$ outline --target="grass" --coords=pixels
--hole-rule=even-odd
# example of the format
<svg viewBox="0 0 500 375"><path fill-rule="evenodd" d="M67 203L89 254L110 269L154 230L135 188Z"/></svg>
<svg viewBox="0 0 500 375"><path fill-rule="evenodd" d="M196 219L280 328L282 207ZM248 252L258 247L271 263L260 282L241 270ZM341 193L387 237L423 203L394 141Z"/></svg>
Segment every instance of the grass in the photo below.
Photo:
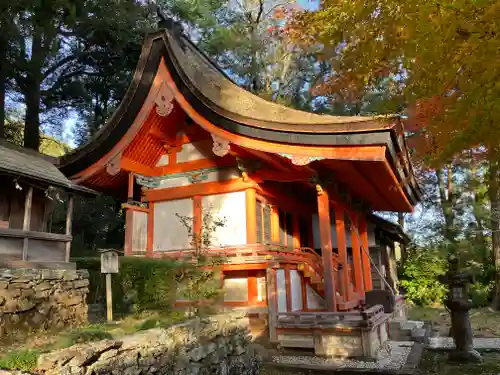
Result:
<svg viewBox="0 0 500 375"><path fill-rule="evenodd" d="M5 355L0 358L0 368L9 369L30 370L35 368L40 351L31 349L16 349L9 352Z"/></svg>
<svg viewBox="0 0 500 375"><path fill-rule="evenodd" d="M424 353L420 363L419 370L422 375L494 375L500 373L500 353L482 353L483 363L479 364L464 364L452 363L447 360L447 354L440 352L431 352L429 351Z"/></svg>
<svg viewBox="0 0 500 375"><path fill-rule="evenodd" d="M487 308L481 308L477 309L472 309L470 312L471 324L475 337L500 337L500 313ZM441 335L447 335L451 324L449 314L446 309L437 307L438 308L412 306L409 310L409 319L414 320L428 320L432 321L434 326L439 330Z"/></svg>
<svg viewBox="0 0 500 375"><path fill-rule="evenodd" d="M125 335L156 327L167 327L185 320L183 312L174 311L169 313L159 313L151 312L126 317L119 321L111 324L104 323L100 324L91 324L76 328L61 331L56 334L47 332L43 333L33 334L19 338L9 345L0 345L0 368L8 369L31 370L36 368L37 360L40 354L68 347L80 343L91 342L106 339L117 339Z"/></svg>

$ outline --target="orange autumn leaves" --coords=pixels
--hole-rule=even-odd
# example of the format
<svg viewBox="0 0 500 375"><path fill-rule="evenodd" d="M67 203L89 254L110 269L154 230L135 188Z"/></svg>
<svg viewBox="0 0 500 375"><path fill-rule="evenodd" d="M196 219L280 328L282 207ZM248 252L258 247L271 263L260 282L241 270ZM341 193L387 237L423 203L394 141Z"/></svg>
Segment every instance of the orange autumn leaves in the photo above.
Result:
<svg viewBox="0 0 500 375"><path fill-rule="evenodd" d="M489 147L500 142L500 23L500 2L491 0L416 0L408 2L397 0L323 0L320 11L295 13L288 21L289 27L288 35L294 43L311 48L331 65L332 70L314 90L316 95L339 95L348 100L359 101L365 91L379 89L381 81L389 92L388 98L404 105L394 109L397 113L404 107L403 114L408 117L407 129L415 135L411 141L419 153L435 160L446 160L466 149L479 146Z"/></svg>

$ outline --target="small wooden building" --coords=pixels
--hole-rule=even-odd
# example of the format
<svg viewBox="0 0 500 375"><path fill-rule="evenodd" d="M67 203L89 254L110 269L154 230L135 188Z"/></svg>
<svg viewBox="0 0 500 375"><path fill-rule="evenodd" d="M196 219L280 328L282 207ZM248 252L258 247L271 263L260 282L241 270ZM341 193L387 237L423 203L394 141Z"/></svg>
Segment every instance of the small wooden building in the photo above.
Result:
<svg viewBox="0 0 500 375"><path fill-rule="evenodd" d="M71 219L74 193L89 194L93 192L85 187L76 185L66 178L55 165L56 159L9 143L3 140L0 144L0 267L15 268L74 268L73 264L69 263L71 243ZM51 217L56 203L67 199L67 208L66 225L62 233L52 233Z"/></svg>

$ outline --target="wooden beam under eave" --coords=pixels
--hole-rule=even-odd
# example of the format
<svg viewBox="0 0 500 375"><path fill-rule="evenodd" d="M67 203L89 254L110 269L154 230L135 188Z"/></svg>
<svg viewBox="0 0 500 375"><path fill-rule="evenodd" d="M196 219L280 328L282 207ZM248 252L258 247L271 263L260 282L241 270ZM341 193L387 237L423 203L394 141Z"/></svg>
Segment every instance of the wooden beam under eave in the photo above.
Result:
<svg viewBox="0 0 500 375"><path fill-rule="evenodd" d="M232 155L226 155L226 156L214 159L202 159L188 162L176 163L176 164L158 167L159 175L165 175L184 172L199 170L200 169L215 168L219 167L220 168L232 166L236 166L236 161Z"/></svg>
<svg viewBox="0 0 500 375"><path fill-rule="evenodd" d="M202 183L197 183L186 186L158 189L148 189L145 193L145 201L153 202L154 201L162 201L187 198L197 195L203 196L216 194L220 194L232 192L243 191L250 188L261 190L257 182L252 180L246 181L238 178L222 181L218 181Z"/></svg>
<svg viewBox="0 0 500 375"><path fill-rule="evenodd" d="M286 182L305 182L310 180L311 174L307 173L293 172L295 171L286 172L282 172L267 170L260 170L248 175L252 178L257 178L261 180L267 181Z"/></svg>
<svg viewBox="0 0 500 375"><path fill-rule="evenodd" d="M153 168L144 165L131 159L126 157L122 157L120 161L120 169L128 172L135 173L146 176L159 176L161 171L157 168Z"/></svg>
<svg viewBox="0 0 500 375"><path fill-rule="evenodd" d="M348 161L330 161L324 164L336 173L342 181L346 185L355 193L373 206L381 205L380 202L387 207L391 207L392 205L380 192L376 184L369 180L364 173L362 173L358 167L358 162ZM356 185L353 190L352 185Z"/></svg>
<svg viewBox="0 0 500 375"><path fill-rule="evenodd" d="M408 200L408 198L401 185L394 173L388 162L389 161L384 161L383 164L384 168L387 172L398 193L401 195L403 206L401 208L409 210L405 212L413 212L414 208L413 204Z"/></svg>

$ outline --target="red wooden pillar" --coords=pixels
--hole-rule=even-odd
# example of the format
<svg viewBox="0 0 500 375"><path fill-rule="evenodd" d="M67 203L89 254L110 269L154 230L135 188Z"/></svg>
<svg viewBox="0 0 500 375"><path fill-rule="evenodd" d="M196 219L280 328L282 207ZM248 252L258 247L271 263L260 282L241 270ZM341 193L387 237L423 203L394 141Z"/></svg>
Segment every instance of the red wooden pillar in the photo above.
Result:
<svg viewBox="0 0 500 375"><path fill-rule="evenodd" d="M125 208L125 237L124 252L126 257L132 255L133 229L133 223L134 213L130 208ZM127 198L128 202L133 201L133 195L134 177L132 173L129 173L128 178L128 191Z"/></svg>
<svg viewBox="0 0 500 375"><path fill-rule="evenodd" d="M299 218L295 213L292 217L292 221L293 239L293 247L294 249L298 249L301 247L300 238Z"/></svg>
<svg viewBox="0 0 500 375"><path fill-rule="evenodd" d="M306 279L302 274L301 279L301 284L302 302L302 309L303 311L307 311L308 310L307 301L307 292Z"/></svg>
<svg viewBox="0 0 500 375"><path fill-rule="evenodd" d="M257 229L256 214L257 206L256 195L256 191L254 188L250 188L245 191L246 203L246 226L247 240L247 244L255 244L257 241Z"/></svg>
<svg viewBox="0 0 500 375"><path fill-rule="evenodd" d="M291 287L290 272L290 268L287 264L284 267L285 276L286 296L286 307L288 312L292 312L292 292Z"/></svg>
<svg viewBox="0 0 500 375"><path fill-rule="evenodd" d="M321 242L324 276L323 274L325 290L325 301L328 311L337 311L335 291L335 284L333 264L332 239L331 238L330 210L328 193L321 188L321 186L317 185L318 195L318 209L319 225Z"/></svg>
<svg viewBox="0 0 500 375"><path fill-rule="evenodd" d="M131 173L129 173L128 178L128 196L127 194L128 201L133 201L134 195L134 175Z"/></svg>
<svg viewBox="0 0 500 375"><path fill-rule="evenodd" d="M125 239L124 250L125 256L129 256L132 255L133 229L133 223L134 213L131 209L127 208L125 208L126 212L125 213Z"/></svg>
<svg viewBox="0 0 500 375"><path fill-rule="evenodd" d="M344 301L350 301L349 284L349 267L348 262L346 241L345 230L345 223L344 218L345 212L343 208L339 205L335 205L335 222L337 238L337 246L339 258L339 261L342 266L341 279L341 290L342 296Z"/></svg>
<svg viewBox="0 0 500 375"><path fill-rule="evenodd" d="M357 215L353 214L351 218L351 226L352 224L351 233L352 250L353 258L353 262L355 285L355 290L360 296L364 296L363 271L361 256L360 242L358 238L359 226L358 222L359 222Z"/></svg>
<svg viewBox="0 0 500 375"><path fill-rule="evenodd" d="M272 205L271 210L271 233L272 243L277 244L280 242L280 231L279 216L279 212L277 207Z"/></svg>
<svg viewBox="0 0 500 375"><path fill-rule="evenodd" d="M149 209L147 227L147 245L146 256L150 257L153 256L153 252L154 232L154 202L149 202Z"/></svg>
<svg viewBox="0 0 500 375"><path fill-rule="evenodd" d="M361 240L361 255L363 268L364 282L365 292L369 291L373 289L372 283L371 272L371 265L369 257L369 247L368 238L366 218L360 216L359 223L359 232Z"/></svg>

